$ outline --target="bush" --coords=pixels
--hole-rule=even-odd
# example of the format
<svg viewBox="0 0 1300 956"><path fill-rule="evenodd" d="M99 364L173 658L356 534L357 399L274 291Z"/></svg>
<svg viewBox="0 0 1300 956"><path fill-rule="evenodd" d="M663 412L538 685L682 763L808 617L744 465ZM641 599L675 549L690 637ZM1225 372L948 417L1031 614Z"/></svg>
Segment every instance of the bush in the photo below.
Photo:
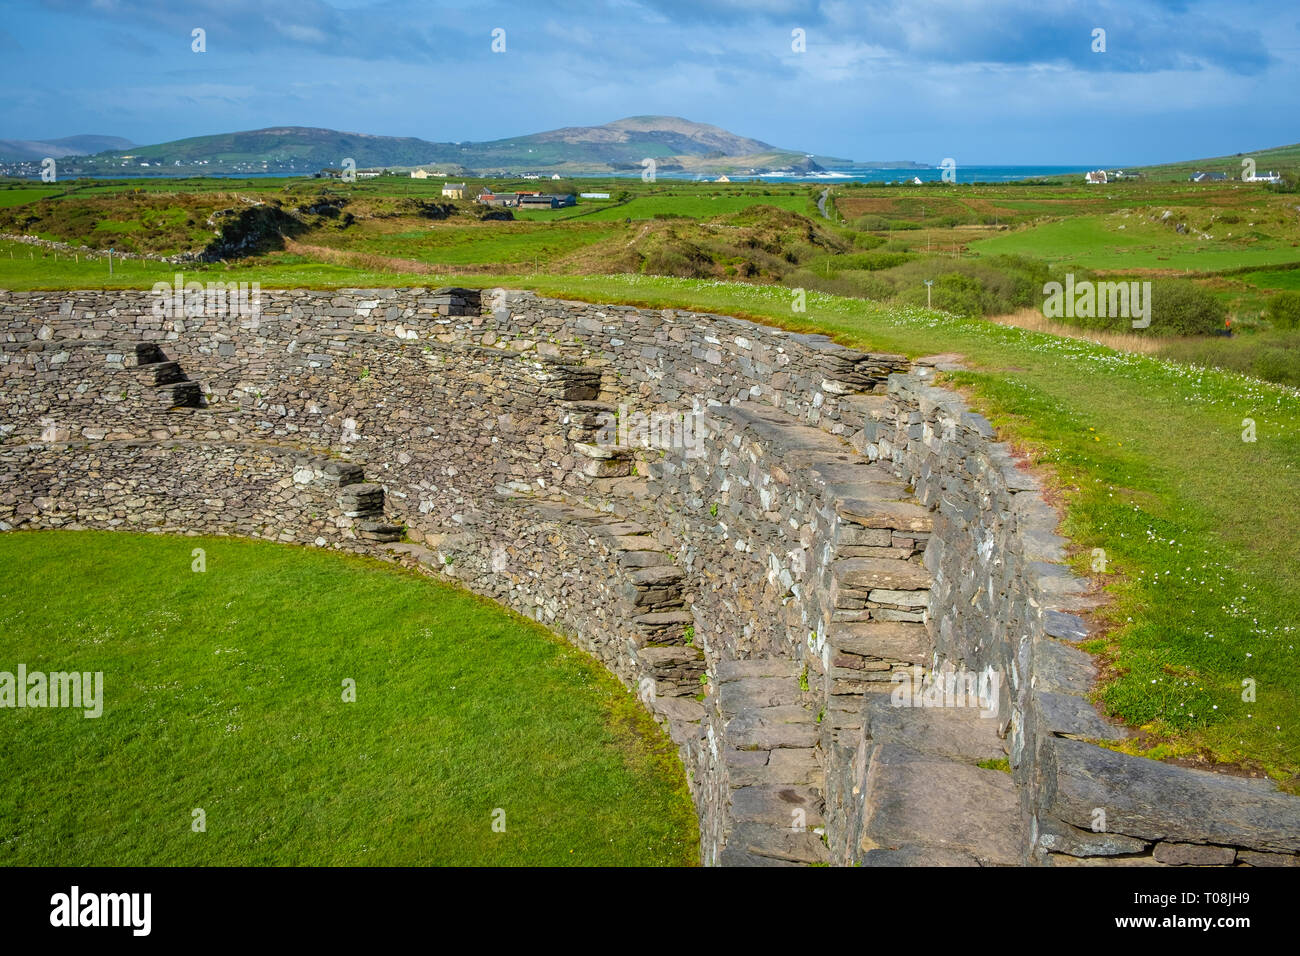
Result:
<svg viewBox="0 0 1300 956"><path fill-rule="evenodd" d="M1300 350L1281 348L1267 348L1256 356L1251 367L1251 373L1260 378L1274 382L1300 388Z"/></svg>
<svg viewBox="0 0 1300 956"><path fill-rule="evenodd" d="M871 271L893 268L913 259L913 255L903 252L876 251L836 255L830 259L831 269L847 269Z"/></svg>
<svg viewBox="0 0 1300 956"><path fill-rule="evenodd" d="M1265 316L1275 328L1286 330L1292 330L1300 328L1300 292L1285 291L1272 297L1269 301L1265 310Z"/></svg>
<svg viewBox="0 0 1300 956"><path fill-rule="evenodd" d="M1213 334L1224 329L1228 313L1225 305L1204 288L1185 280L1161 280L1153 283L1151 291L1151 332L1161 335L1202 335Z"/></svg>
<svg viewBox="0 0 1300 956"><path fill-rule="evenodd" d="M977 278L951 271L936 278L930 291L930 302L934 308L967 317L977 317L985 314L982 300L983 286ZM900 298L905 304L923 306L927 304L927 289L923 286L909 285Z"/></svg>

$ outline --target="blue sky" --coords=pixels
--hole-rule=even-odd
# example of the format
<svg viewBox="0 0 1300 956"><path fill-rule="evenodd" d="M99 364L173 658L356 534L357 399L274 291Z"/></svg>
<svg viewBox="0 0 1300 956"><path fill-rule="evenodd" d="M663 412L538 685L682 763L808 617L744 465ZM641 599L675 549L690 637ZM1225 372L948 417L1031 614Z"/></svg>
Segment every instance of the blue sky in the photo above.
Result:
<svg viewBox="0 0 1300 956"><path fill-rule="evenodd" d="M936 164L949 155L962 164L1133 164L1217 155L1300 141L1300 5L1291 0L1102 0L1094 2L1039 0L618 0L535 2L280 0L4 0L0 32L0 138L39 139L86 133L120 135L141 143L276 125L312 126L438 140L484 140L641 114L675 114L785 147L863 160L904 159ZM191 52L191 32L205 29L207 53ZM505 53L492 52L492 30L505 30ZM1106 52L1092 52L1096 28L1105 29ZM791 49L795 29L805 31L806 51Z"/></svg>

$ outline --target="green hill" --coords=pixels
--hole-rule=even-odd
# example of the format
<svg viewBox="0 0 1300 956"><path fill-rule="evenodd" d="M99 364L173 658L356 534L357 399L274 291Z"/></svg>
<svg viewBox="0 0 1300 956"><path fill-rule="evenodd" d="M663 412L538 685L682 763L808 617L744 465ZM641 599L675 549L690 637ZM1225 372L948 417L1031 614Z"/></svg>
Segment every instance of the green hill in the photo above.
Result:
<svg viewBox="0 0 1300 956"><path fill-rule="evenodd" d="M449 172L479 172L489 174L541 172L577 175L640 171L643 158L654 158L661 171L686 171L704 175L736 172L819 169L816 159L806 152L781 148L713 126L675 117L640 116L592 127L572 127L484 142L435 142L418 138L378 136L306 127L279 127L190 138L153 145L112 150L65 164L60 172L104 174L128 170L133 174L157 171L173 174L256 172L306 173L341 166L345 158L353 159L359 168L433 166Z"/></svg>
<svg viewBox="0 0 1300 956"><path fill-rule="evenodd" d="M1224 156L1133 168L1125 171L1141 172L1145 178L1153 180L1186 180L1197 171L1223 173L1231 179L1240 179L1243 170L1242 161L1247 158L1255 160L1257 174L1261 175L1270 170L1280 172L1300 172L1300 144L1292 144Z"/></svg>

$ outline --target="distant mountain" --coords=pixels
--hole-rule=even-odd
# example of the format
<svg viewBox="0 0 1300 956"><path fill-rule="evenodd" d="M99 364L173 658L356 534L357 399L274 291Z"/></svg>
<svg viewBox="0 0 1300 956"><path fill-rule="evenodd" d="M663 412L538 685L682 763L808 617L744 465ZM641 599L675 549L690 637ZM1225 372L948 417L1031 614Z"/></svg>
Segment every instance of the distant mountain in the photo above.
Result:
<svg viewBox="0 0 1300 956"><path fill-rule="evenodd" d="M268 172L302 173L340 167L345 159L353 159L359 169L428 166L454 173L558 173L575 176L641 171L644 158L654 158L659 170L706 174L820 169L818 162L849 162L774 146L709 125L667 116L638 116L594 127L572 127L479 143L434 142L421 139L377 136L314 128L282 127L189 138L150 146L113 147L60 172L75 175L77 171L103 174L123 169L177 173Z"/></svg>
<svg viewBox="0 0 1300 956"><path fill-rule="evenodd" d="M346 158L354 159L358 167L412 165L423 162L440 145L420 139L369 135L306 127L273 127L259 130L194 137L153 145L119 149L89 157L95 164L110 167L124 163L130 166L198 167L204 164L213 172L259 167L286 168L298 172L314 172L326 167L339 168ZM188 172L204 172L200 167Z"/></svg>
<svg viewBox="0 0 1300 956"><path fill-rule="evenodd" d="M67 156L78 156L98 153L109 150L125 150L134 146L133 142L125 138L90 134L85 134L56 139L37 141L0 139L0 160L18 161L29 160L39 160L49 157L57 159Z"/></svg>

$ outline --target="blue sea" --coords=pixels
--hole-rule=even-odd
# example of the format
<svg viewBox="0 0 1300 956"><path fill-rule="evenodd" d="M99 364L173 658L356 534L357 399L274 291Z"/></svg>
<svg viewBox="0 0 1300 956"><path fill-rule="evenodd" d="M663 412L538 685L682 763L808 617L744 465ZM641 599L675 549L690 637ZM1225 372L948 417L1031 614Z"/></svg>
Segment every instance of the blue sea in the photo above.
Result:
<svg viewBox="0 0 1300 956"><path fill-rule="evenodd" d="M923 182L942 181L944 170L940 167L913 168L899 167L843 166L828 169L824 172L798 175L766 174L751 176L738 174L727 177L733 182L824 182L828 184L848 182L880 183L885 182L911 182L915 177ZM1085 172L1101 168L1115 168L1096 166L958 166L955 170L957 183L998 183L1075 174L1082 176ZM661 173L659 178L669 178L673 174Z"/></svg>
<svg viewBox="0 0 1300 956"><path fill-rule="evenodd" d="M877 167L852 165L828 169L824 172L795 175L774 173L754 175L733 174L728 177L731 182L806 183L824 182L829 185L848 182L880 183L889 182L911 182L915 177L923 182L941 181L944 171L941 167ZM1090 170L1115 166L958 166L955 171L957 183L998 183L1075 174L1081 176ZM208 173L197 175L190 172L172 172L161 169L157 172L137 172L92 174L82 173L77 175L92 179L210 178L295 178L307 175L302 173L274 172ZM717 178L660 171L657 178L697 181L711 181ZM624 175L614 174L571 178L582 179L638 178L640 173L635 172Z"/></svg>

